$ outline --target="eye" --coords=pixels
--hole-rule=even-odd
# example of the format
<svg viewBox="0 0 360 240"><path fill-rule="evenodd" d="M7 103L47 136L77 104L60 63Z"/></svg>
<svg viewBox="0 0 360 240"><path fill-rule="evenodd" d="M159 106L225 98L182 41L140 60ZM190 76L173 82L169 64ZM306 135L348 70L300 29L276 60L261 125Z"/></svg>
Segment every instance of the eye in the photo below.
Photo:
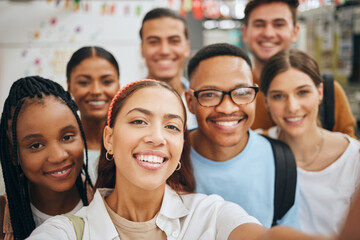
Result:
<svg viewBox="0 0 360 240"><path fill-rule="evenodd" d="M65 142L70 142L68 141L74 140L72 139L76 136L73 134L67 134L69 135L65 135L63 138L64 143Z"/></svg>
<svg viewBox="0 0 360 240"><path fill-rule="evenodd" d="M300 95L305 95L309 93L309 91L307 90L301 90L297 93Z"/></svg>
<svg viewBox="0 0 360 240"><path fill-rule="evenodd" d="M271 96L271 99L275 100L279 100L283 98L284 97L283 94L275 94Z"/></svg>
<svg viewBox="0 0 360 240"><path fill-rule="evenodd" d="M29 147L30 149L37 150L44 146L43 144L39 143L33 143L35 144L31 144Z"/></svg>
<svg viewBox="0 0 360 240"><path fill-rule="evenodd" d="M112 85L110 84L114 83L114 80L112 79L107 79L103 81L103 84L106 85Z"/></svg>
<svg viewBox="0 0 360 240"><path fill-rule="evenodd" d="M130 124L139 125L146 125L146 122L142 120L138 119L136 120L134 120L130 122Z"/></svg>
<svg viewBox="0 0 360 240"><path fill-rule="evenodd" d="M177 131L177 132L181 132L181 131L177 126L173 125L167 125L166 128Z"/></svg>
<svg viewBox="0 0 360 240"><path fill-rule="evenodd" d="M89 83L90 82L85 80L81 80L77 82L77 84L83 86L87 86Z"/></svg>
<svg viewBox="0 0 360 240"><path fill-rule="evenodd" d="M170 43L175 44L177 44L181 42L182 41L178 38L173 38L175 39L170 39Z"/></svg>
<svg viewBox="0 0 360 240"><path fill-rule="evenodd" d="M200 98L214 98L219 97L219 93L215 91L202 91L204 92L200 92L199 95Z"/></svg>

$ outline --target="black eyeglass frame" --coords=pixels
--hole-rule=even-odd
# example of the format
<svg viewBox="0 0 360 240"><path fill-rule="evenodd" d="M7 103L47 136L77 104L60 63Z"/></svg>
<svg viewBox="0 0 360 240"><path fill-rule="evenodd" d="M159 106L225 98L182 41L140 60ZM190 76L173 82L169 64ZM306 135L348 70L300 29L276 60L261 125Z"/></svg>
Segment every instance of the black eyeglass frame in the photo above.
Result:
<svg viewBox="0 0 360 240"><path fill-rule="evenodd" d="M200 105L204 107L213 107L217 106L221 104L225 95L229 95L230 98L234 104L239 105L245 105L253 102L256 98L258 91L259 93L259 88L256 84L255 86L244 86L238 87L228 91L224 91L217 89L203 89L195 91L196 90L190 89L189 89L193 94L197 100ZM219 103L217 105L209 106L205 106L201 104L198 98L199 93L206 91L215 91L223 93ZM255 92L253 100L247 103L243 104L239 104L234 101L231 95L232 92L242 88L249 88L254 89Z"/></svg>

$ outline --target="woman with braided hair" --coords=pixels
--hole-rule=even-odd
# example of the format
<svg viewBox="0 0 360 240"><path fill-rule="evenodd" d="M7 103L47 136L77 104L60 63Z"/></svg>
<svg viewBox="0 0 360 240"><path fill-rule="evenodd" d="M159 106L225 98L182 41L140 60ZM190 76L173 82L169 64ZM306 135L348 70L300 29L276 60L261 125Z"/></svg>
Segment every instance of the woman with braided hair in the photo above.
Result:
<svg viewBox="0 0 360 240"><path fill-rule="evenodd" d="M186 127L186 110L182 100L178 93L166 83L153 80L141 80L130 83L117 93L110 104L107 121L103 136L104 150L100 163L107 162L101 168L106 166L106 174L99 174L97 185L108 188L97 189L93 200L88 207L84 207L72 217L58 216L49 219L36 229L32 233L28 239L44 240L55 239L61 240L68 239L103 239L107 240L114 239L216 239L220 240L225 239L270 239L315 240L336 239L309 236L285 226L279 226L269 229L264 227L254 218L250 216L239 206L234 203L228 202L217 195L206 195L193 192L195 185L189 154L188 135Z"/></svg>
<svg viewBox="0 0 360 240"><path fill-rule="evenodd" d="M6 194L1 196L0 213L0 239L25 239L38 226L47 219L54 215L69 213L74 213L82 207L87 205L92 197L92 191L86 164L84 164L84 148L87 162L87 150L85 137L80 120L76 112L77 108L69 93L64 90L58 83L36 76L30 76L18 80L14 82L5 101L1 119L0 132L0 156L5 184Z"/></svg>

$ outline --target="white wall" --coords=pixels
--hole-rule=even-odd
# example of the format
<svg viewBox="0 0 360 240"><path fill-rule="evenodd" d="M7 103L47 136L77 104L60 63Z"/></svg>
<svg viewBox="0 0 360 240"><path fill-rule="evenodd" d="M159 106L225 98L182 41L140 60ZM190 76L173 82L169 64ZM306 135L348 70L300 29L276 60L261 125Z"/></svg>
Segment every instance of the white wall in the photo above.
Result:
<svg viewBox="0 0 360 240"><path fill-rule="evenodd" d="M130 0L126 1L92 0L81 0L78 10L74 9L74 1L58 0L47 1L43 0L18 0L16 1L0 1L0 109L2 110L4 101L8 94L11 84L19 78L30 75L39 75L56 81L66 87L66 81L65 72L66 64L72 53L80 47L87 45L97 45L103 47L113 53L120 65L120 77L121 85L145 77L147 72L140 51L140 41L138 33L144 14L153 7L162 6L167 8L168 1L142 1Z"/></svg>

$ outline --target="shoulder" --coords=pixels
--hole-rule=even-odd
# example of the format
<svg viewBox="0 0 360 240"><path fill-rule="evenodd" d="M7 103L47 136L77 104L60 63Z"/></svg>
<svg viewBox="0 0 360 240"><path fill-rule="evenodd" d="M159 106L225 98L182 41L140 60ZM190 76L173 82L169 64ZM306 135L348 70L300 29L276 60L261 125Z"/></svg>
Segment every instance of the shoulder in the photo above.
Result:
<svg viewBox="0 0 360 240"><path fill-rule="evenodd" d="M58 216L52 217L47 220L33 231L29 237L29 238L26 239L52 239L56 240L69 239L76 239L75 231L72 223L67 217L60 215Z"/></svg>
<svg viewBox="0 0 360 240"><path fill-rule="evenodd" d="M226 219L242 219L247 222L260 223L256 219L248 215L246 211L242 207L237 204L230 202L226 201L220 196L216 194L207 195L198 193L194 193L190 194L185 194L179 195L183 201L185 205L189 210L192 215L196 215L204 218L217 218L226 221Z"/></svg>

